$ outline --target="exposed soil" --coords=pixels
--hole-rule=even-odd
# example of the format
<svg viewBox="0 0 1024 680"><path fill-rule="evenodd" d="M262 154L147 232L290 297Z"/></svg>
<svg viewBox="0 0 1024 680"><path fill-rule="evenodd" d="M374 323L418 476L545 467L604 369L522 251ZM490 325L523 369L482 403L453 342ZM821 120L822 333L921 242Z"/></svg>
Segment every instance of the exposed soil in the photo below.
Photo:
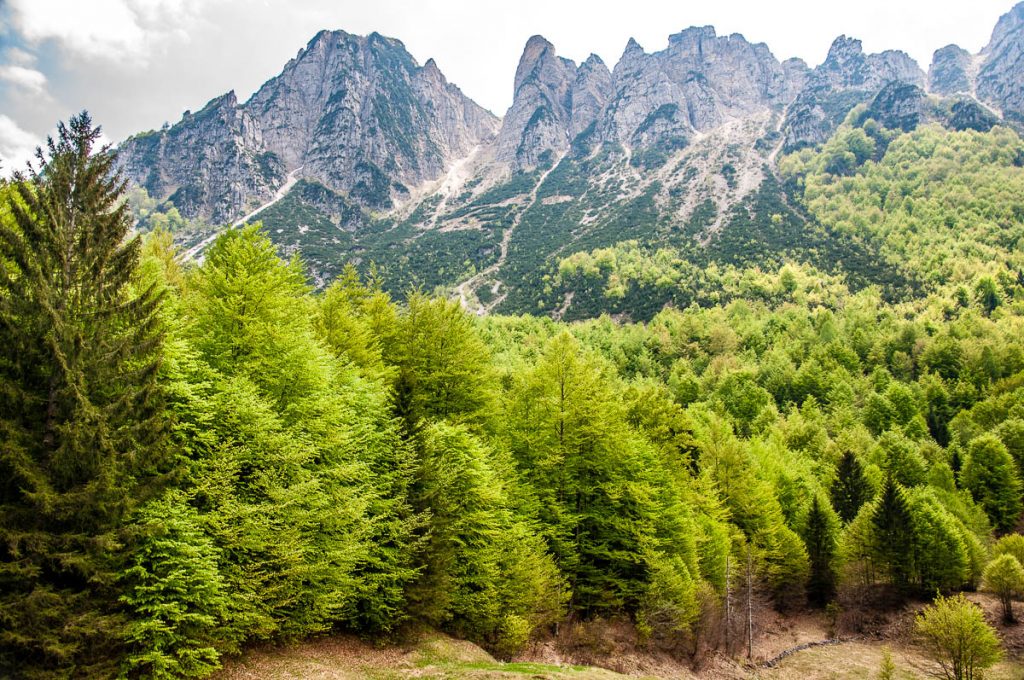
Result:
<svg viewBox="0 0 1024 680"><path fill-rule="evenodd" d="M931 678L938 668L913 641L913 617L925 603L885 606L884 595L866 599L854 593L834 625L822 611L800 611L781 614L763 606L755 610L752 655L747 659L746 639L734 639L732 658L717 650L704 654L696 670L691 660L694 640L673 643L640 640L634 626L625 620L599 621L561 625L557 635L533 643L509 664L500 662L474 644L431 631L418 633L402 644L377 646L353 636L341 635L288 646L267 646L251 649L243 657L228 661L216 680L392 678L613 678L630 677L726 680L805 680L874 679L887 649L891 652L899 680ZM1006 659L986 675L987 680L1024 680L1024 623L1009 627L1000 623L1001 610L997 599L977 592L967 596L982 607L1003 641ZM1019 603L1020 616L1024 619L1024 604ZM858 601L866 610L856 611Z"/></svg>

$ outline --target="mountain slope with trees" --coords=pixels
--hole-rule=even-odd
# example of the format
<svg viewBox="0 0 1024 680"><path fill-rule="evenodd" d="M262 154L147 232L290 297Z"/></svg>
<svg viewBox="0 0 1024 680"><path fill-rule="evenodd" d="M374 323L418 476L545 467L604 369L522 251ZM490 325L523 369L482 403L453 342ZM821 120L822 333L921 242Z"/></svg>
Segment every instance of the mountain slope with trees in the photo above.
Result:
<svg viewBox="0 0 1024 680"><path fill-rule="evenodd" d="M1024 282L1009 273L1019 253L1001 249L995 226L1012 217L1015 198L1000 188L1017 177L1012 132L954 133L927 128L902 136L846 174L828 170L866 132L852 121L821 149L792 156L792 180L823 224L880 240L877 253L910 258L928 287L900 301L793 260L765 269L740 263L691 271L698 301L653 311L647 323L623 323L606 316L569 323L536 316L474 316L454 301L413 291L399 301L354 268L315 291L299 256L283 258L258 223L223 233L198 263L181 261L170 232L132 236L124 185L110 178L111 151L95 148L98 131L84 113L60 129L37 172L0 187L0 386L0 537L0 668L26 676L202 677L225 657L260 641L293 641L338 630L382 639L427 623L507 657L566 622L624 619L647 645L686 660L702 648L735 653L749 628L734 607L755 595L783 613L880 592L903 598L981 587L1012 592L1024 459ZM977 245L944 268L900 234L912 234L933 251L947 246L942 185L959 192L958 181L981 188L973 215L993 221L961 231ZM613 265L630 265L618 252L637 253L635 265L659 289L687 290L679 260L629 247L610 251ZM947 183L914 183L923 171L945 161ZM844 223L847 200L875 229ZM621 270L615 283L628 296L636 280ZM1007 173L989 179L979 158ZM563 275L592 266L570 258ZM894 196L871 211L869 196Z"/></svg>

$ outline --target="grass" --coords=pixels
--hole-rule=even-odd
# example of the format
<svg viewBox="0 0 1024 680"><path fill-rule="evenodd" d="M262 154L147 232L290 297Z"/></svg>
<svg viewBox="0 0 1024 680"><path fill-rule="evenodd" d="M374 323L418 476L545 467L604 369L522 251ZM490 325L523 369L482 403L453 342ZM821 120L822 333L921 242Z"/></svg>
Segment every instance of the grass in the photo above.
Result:
<svg viewBox="0 0 1024 680"><path fill-rule="evenodd" d="M761 680L782 680L792 678L803 680L874 680L877 676L886 643L849 642L839 645L813 648L790 656L774 668L761 671L755 676ZM889 644L897 671L894 677L898 680L916 680L934 677L939 668L913 647ZM1018 661L1006 660L989 670L985 675L986 680L1016 680L1024 677L1024 665Z"/></svg>
<svg viewBox="0 0 1024 680"><path fill-rule="evenodd" d="M214 676L218 680L347 680L351 678L371 678L375 680L397 680L405 678L464 678L487 679L527 677L534 678L618 678L622 676L607 670L577 665L568 666L529 662L504 663L496 660L478 646L437 633L427 633L415 643L401 647L395 646L379 647L349 636L321 639L290 646L270 646L252 650L240 658L226 661L224 670Z"/></svg>

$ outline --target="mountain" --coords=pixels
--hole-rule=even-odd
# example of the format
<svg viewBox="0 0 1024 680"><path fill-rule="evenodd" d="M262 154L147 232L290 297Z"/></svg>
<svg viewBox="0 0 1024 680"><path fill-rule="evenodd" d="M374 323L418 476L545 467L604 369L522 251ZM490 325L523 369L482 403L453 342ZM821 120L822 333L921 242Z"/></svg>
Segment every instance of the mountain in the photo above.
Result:
<svg viewBox="0 0 1024 680"><path fill-rule="evenodd" d="M322 31L244 104L239 104L233 92L215 99L196 114L186 113L180 122L169 129L135 136L122 145L121 155L126 176L156 196L167 197L186 215L227 222L269 199L288 173L298 169L331 189L346 192L363 205L384 210L410 197L410 189L439 176L451 163L496 134L499 120L450 85L432 60L420 67L399 41L374 34L363 38L340 31Z"/></svg>
<svg viewBox="0 0 1024 680"><path fill-rule="evenodd" d="M767 46L737 35L719 36L713 27L693 27L670 36L666 49L648 53L632 38L612 69L594 54L579 64L558 54L555 46L540 35L528 39L513 79L513 103L500 121L447 81L432 60L420 67L399 41L374 34L366 37L323 31L243 105L230 92L164 130L136 135L121 147L121 164L129 179L186 216L216 224L234 221L255 211L284 252L301 252L316 283L325 284L347 264L378 267L391 291L400 296L411 286L445 289L478 312L546 312L559 317L609 309L595 294L564 283L558 268L570 256L630 241L671 248L693 265L776 264L797 256L832 272L859 261L854 285L886 283L894 295L916 285L901 263L881 258L873 240L823 228L777 171L780 157L829 144L844 124L864 127L879 160L893 137L932 123L950 130L988 131L997 125L1024 125L1024 2L999 20L988 46L975 56L953 44L937 50L927 73L904 52L865 53L860 40L840 35L823 62L812 69L799 59L779 60ZM199 253L210 231L179 233L179 240Z"/></svg>

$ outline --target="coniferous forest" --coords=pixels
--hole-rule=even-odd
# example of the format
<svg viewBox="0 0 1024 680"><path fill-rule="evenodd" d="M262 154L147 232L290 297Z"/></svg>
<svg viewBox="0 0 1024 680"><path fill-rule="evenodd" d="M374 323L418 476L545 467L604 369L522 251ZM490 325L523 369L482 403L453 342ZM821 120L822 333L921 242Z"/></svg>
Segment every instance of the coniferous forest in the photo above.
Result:
<svg viewBox="0 0 1024 680"><path fill-rule="evenodd" d="M1020 196L1000 196L1005 187L1021 186L1021 140L1006 127L983 133L919 132L882 150L862 128L847 125L821 150L796 153L781 162L784 178L820 223L860 239L872 238L921 277L911 296L890 297L879 285L856 286L800 260L709 269L699 302L667 306L643 324L602 317L567 324L540 316L471 316L455 301L414 290L392 299L378 273L352 269L317 290L298 256L283 258L258 223L223 232L197 263L184 261L167 230L136 233L112 151L98 144L99 130L84 112L61 127L33 168L0 188L0 675L16 677L203 677L255 642L288 642L340 631L386 641L419 624L442 630L507 658L571 621L627 619L643 641L684 657L741 642L745 623L728 609L739 587L753 589L776 611L827 609L882 593L895 600L942 598L917 626L941 648L941 615L958 609L957 591L991 590L1011 617L1024 585L1024 539L1019 535L1024 457L1024 277L1021 273ZM633 246L577 257L562 268L605 278L621 298L680 279L677 261ZM957 191L976 197L966 218L949 196ZM936 143L949 152L918 153Z"/></svg>

